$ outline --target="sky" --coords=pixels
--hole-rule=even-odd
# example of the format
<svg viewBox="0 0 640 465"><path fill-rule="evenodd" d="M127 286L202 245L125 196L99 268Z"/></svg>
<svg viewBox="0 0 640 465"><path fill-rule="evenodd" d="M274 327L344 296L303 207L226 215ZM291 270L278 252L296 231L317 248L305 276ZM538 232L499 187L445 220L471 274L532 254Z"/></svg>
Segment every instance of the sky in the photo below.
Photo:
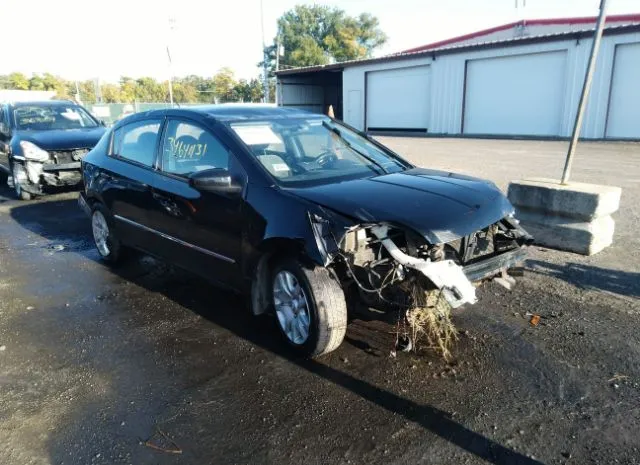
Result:
<svg viewBox="0 0 640 465"><path fill-rule="evenodd" d="M151 76L158 79L191 74L210 76L226 65L234 70L237 78L250 78L260 74L256 64L261 60L263 38L260 0L0 0L1 30L5 39L0 64L0 74L18 71L28 74L50 72L68 79L100 79L104 82L116 82L120 76ZM395 52L520 19L574 16L596 16L600 0L517 0L520 6L516 9L516 0L332 0L263 0L265 41L270 43L275 35L277 18L285 11L300 3L336 6L353 15L368 12L379 18L382 30L390 37L387 44L376 52L376 56ZM608 0L608 14L640 13L640 2L636 0ZM172 66L168 65L167 44L171 50Z"/></svg>

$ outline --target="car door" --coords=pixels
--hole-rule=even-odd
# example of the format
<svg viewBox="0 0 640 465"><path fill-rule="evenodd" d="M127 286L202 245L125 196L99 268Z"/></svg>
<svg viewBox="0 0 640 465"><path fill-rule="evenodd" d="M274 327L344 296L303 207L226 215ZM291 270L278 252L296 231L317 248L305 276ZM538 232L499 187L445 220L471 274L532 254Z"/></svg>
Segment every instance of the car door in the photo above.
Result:
<svg viewBox="0 0 640 465"><path fill-rule="evenodd" d="M155 204L152 228L160 233L162 240L160 254L168 260L194 272L231 287L239 287L241 279L240 263L243 228L243 193L200 192L189 184L189 175L214 168L227 170L235 180L245 186L246 175L234 156L211 129L195 121L181 118L167 118L160 146L158 169L153 182L152 195Z"/></svg>
<svg viewBox="0 0 640 465"><path fill-rule="evenodd" d="M156 208L152 195L151 186L162 119L155 118L135 121L114 130L110 153L99 169L99 178L102 200L113 215L118 236L126 244L154 253L158 241L157 235L148 229L152 216L150 209Z"/></svg>

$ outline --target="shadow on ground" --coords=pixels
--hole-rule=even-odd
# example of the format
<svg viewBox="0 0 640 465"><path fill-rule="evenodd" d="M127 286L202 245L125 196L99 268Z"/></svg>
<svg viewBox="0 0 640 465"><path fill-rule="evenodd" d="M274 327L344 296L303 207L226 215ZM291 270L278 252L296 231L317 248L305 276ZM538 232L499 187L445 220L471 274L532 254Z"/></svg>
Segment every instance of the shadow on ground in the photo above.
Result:
<svg viewBox="0 0 640 465"><path fill-rule="evenodd" d="M427 405L421 405L326 365L319 361L296 358L276 336L276 331L264 331L264 327L275 326L275 322L266 315L257 319L247 312L238 312L237 308L243 305L238 296L230 297L235 304L229 305L223 310L219 308L214 312L209 304L212 298L210 288L204 280L194 279L165 282L160 285L155 271L149 274L140 271L140 262L132 266L115 271L121 278L131 281L152 291L160 292L168 298L235 334L267 350L299 367L340 386L394 414L400 415L461 448L491 463L500 464L538 464L541 463L509 449L465 427L452 419L448 413ZM219 290L220 294L220 301L229 300L230 296ZM171 270L165 276L171 276Z"/></svg>
<svg viewBox="0 0 640 465"><path fill-rule="evenodd" d="M574 263L569 263L562 265L536 260L527 260L527 268L532 272L554 277L565 281L582 289L592 289L609 292L625 296L640 298L640 273L629 272L617 270L605 269L589 265Z"/></svg>
<svg viewBox="0 0 640 465"><path fill-rule="evenodd" d="M222 291L212 291L210 285L202 279L186 275L147 257L141 257L122 267L113 270L119 277L153 292L161 294L187 309L198 314L219 326L248 341L269 351L294 365L341 387L393 414L398 415L487 462L504 465L532 465L540 462L508 448L454 421L449 413L428 405L422 405L322 363L322 359L317 361L297 358L275 337L276 331L264 331L265 325L272 326L276 323L269 317L254 318L249 313L236 310L244 306L241 298ZM12 218L27 229L49 240L86 244L91 242L88 220L77 207L74 199L50 202L32 203L14 207L11 211ZM65 457L68 438L54 437L51 441L51 456L57 462ZM80 413L79 422L94 421ZM222 304L212 311L211 299ZM76 251L87 258L85 248Z"/></svg>

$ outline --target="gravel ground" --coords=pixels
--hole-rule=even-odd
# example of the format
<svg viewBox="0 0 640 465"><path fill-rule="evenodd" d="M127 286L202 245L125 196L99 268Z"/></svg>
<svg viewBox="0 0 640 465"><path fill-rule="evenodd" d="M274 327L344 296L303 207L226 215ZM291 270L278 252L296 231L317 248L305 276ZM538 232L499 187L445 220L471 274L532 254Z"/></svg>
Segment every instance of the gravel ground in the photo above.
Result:
<svg viewBox="0 0 640 465"><path fill-rule="evenodd" d="M91 244L89 226L70 193L26 203L13 200L8 189L0 189L0 464L217 464L221 463L396 464L414 463L461 464L537 464L640 463L640 275L636 232L640 207L640 145L628 144L582 144L576 163L574 180L617 184L624 188L615 245L591 258L533 247L526 274L511 293L492 283L480 290L480 304L455 312L454 320L460 330L453 363L447 364L431 353L390 355L394 328L378 321L352 320L345 342L337 351L314 362L293 358L278 340L271 317L251 318L240 297L216 290L199 279L144 256L117 270L103 266ZM385 142L418 164L470 173L493 179L503 188L511 178L560 173L565 144L549 142L384 138ZM541 314L541 324L531 327L527 313Z"/></svg>

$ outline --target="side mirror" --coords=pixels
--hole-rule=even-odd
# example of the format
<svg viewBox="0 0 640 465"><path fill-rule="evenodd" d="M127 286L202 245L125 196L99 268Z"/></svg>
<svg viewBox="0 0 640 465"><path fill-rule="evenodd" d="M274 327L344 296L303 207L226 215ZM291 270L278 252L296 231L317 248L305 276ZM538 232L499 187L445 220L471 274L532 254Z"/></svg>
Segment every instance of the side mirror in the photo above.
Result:
<svg viewBox="0 0 640 465"><path fill-rule="evenodd" d="M216 168L193 173L189 178L189 185L199 191L232 194L239 194L242 190L242 185L232 177L228 170L220 168Z"/></svg>
<svg viewBox="0 0 640 465"><path fill-rule="evenodd" d="M0 134L7 135L9 134L9 130L5 122L0 122Z"/></svg>

